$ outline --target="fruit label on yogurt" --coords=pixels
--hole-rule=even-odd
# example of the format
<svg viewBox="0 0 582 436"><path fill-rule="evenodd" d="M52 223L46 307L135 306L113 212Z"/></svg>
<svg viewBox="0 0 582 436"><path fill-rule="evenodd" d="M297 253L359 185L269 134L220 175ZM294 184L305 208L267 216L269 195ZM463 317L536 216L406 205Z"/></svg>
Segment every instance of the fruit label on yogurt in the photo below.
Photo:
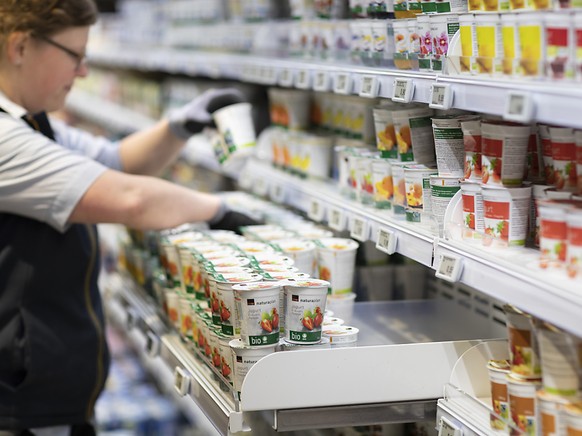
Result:
<svg viewBox="0 0 582 436"><path fill-rule="evenodd" d="M269 345L277 343L279 339L279 327L280 323L279 314L279 295L273 296L246 298L244 295L239 298L235 298L241 321L241 336L249 346L256 346Z"/></svg>
<svg viewBox="0 0 582 436"><path fill-rule="evenodd" d="M545 218L540 219L540 248L542 259L542 261L555 261L566 262L567 238L567 225L565 221L556 221Z"/></svg>
<svg viewBox="0 0 582 436"><path fill-rule="evenodd" d="M529 206L529 199L514 199L510 202L506 201L499 201L483 200L484 210L485 234L502 240L506 242L511 246L518 245L524 245L526 237Z"/></svg>
<svg viewBox="0 0 582 436"><path fill-rule="evenodd" d="M289 292L287 298L286 319L286 339L293 343L312 343L319 342L321 337L323 318L323 311L325 307L325 295L321 296L317 295L300 295Z"/></svg>

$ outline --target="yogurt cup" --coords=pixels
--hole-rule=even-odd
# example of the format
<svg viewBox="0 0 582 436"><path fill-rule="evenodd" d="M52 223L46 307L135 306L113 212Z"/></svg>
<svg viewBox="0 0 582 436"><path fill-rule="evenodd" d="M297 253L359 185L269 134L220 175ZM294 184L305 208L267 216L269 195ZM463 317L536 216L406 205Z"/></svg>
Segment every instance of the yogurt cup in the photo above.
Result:
<svg viewBox="0 0 582 436"><path fill-rule="evenodd" d="M256 347L247 347L240 338L236 339L232 339L229 343L233 357L234 369L234 387L237 393L237 398L240 402L243 382L250 369L262 358L276 351L276 346Z"/></svg>
<svg viewBox="0 0 582 436"><path fill-rule="evenodd" d="M374 206L379 209L386 209L390 210L392 207L392 202L394 191L392 172L390 162L386 159L377 159L372 162L372 172L373 196Z"/></svg>
<svg viewBox="0 0 582 436"><path fill-rule="evenodd" d="M394 159L398 159L398 152L397 143L392 111L399 106L395 103L384 103L381 105L373 108L373 112L375 131L377 149L380 151L383 158Z"/></svg>
<svg viewBox="0 0 582 436"><path fill-rule="evenodd" d="M481 121L477 120L473 120L469 121L461 121L461 128L463 135L463 144L465 155L463 170L464 168L463 175L466 180L480 183L482 179L482 146L481 125Z"/></svg>
<svg viewBox="0 0 582 436"><path fill-rule="evenodd" d="M291 279L281 282L285 289L285 341L292 343L305 344L316 343L320 341L327 294L331 285L328 281L322 280L296 280Z"/></svg>
<svg viewBox="0 0 582 436"><path fill-rule="evenodd" d="M509 360L512 373L514 377L525 379L539 379L541 375L541 370L538 346L531 321L531 317L517 309L509 305L505 305L504 309L507 319L506 325L507 325L510 359Z"/></svg>
<svg viewBox="0 0 582 436"><path fill-rule="evenodd" d="M428 16L431 28L431 34L433 38L433 54L431 66L433 71L440 72L445 69L445 63L450 41L459 29L459 15L455 13L439 13ZM437 1L437 9L439 3Z"/></svg>
<svg viewBox="0 0 582 436"><path fill-rule="evenodd" d="M411 62L409 58L410 48L410 42L408 24L405 20L395 20L392 25L393 26L394 42L395 49L394 54L394 64L397 69L403 70L407 70L411 69Z"/></svg>
<svg viewBox="0 0 582 436"><path fill-rule="evenodd" d="M578 351L582 350L582 340L547 323L542 323L536 330L540 353L542 369L542 380L545 391L553 395L571 398L577 396L582 385L581 381L582 369Z"/></svg>
<svg viewBox="0 0 582 436"><path fill-rule="evenodd" d="M568 237L567 264L567 272L569 277L578 279L582 277L582 212L579 210L570 210L567 215Z"/></svg>
<svg viewBox="0 0 582 436"><path fill-rule="evenodd" d="M420 71L431 71L431 60L433 52L432 39L429 17L428 15L424 14L417 16L417 29L420 39L420 52L418 56L419 68ZM436 10L436 2L430 1L423 1L422 6L424 11L426 5L434 5Z"/></svg>
<svg viewBox="0 0 582 436"><path fill-rule="evenodd" d="M413 162L430 166L435 164L434 141L431 120L433 113L432 109L424 107L413 107L415 108L393 111L393 117L400 160L404 162Z"/></svg>
<svg viewBox="0 0 582 436"><path fill-rule="evenodd" d="M312 177L326 179L330 177L332 162L332 150L335 139L331 136L327 135L305 134L302 138L300 155L298 157L298 165L300 172Z"/></svg>
<svg viewBox="0 0 582 436"><path fill-rule="evenodd" d="M463 182L461 184L463 212L463 224L464 228L463 237L465 239L481 239L484 232L484 219L483 198L480 184L475 183Z"/></svg>
<svg viewBox="0 0 582 436"><path fill-rule="evenodd" d="M518 186L522 183L525 170L525 165L528 145L530 134L530 126L517 125L504 122L483 121L481 124L482 138L482 183L486 185L507 186Z"/></svg>
<svg viewBox="0 0 582 436"><path fill-rule="evenodd" d="M405 184L406 192L406 201L408 208L415 209L422 212L431 213L431 200L430 177L434 175L437 175L438 171L436 168L429 168L423 165L407 165L404 169Z"/></svg>
<svg viewBox="0 0 582 436"><path fill-rule="evenodd" d="M549 128L550 126L542 124L538 124L538 131L540 139L542 146L543 160L545 181L547 184L552 185L554 184L554 170L552 154L552 146Z"/></svg>
<svg viewBox="0 0 582 436"><path fill-rule="evenodd" d="M192 326L193 322L191 308L194 299L190 296L184 296L179 299L179 305L180 327L180 334L183 338L192 339Z"/></svg>
<svg viewBox="0 0 582 436"><path fill-rule="evenodd" d="M244 237L243 237L235 232L230 230L220 230L210 230L205 232L205 234L218 243L225 244L234 243L244 241Z"/></svg>
<svg viewBox="0 0 582 436"><path fill-rule="evenodd" d="M393 202L393 214L396 219L404 219L407 205L406 200L406 189L404 173L405 166L409 163L392 161L390 162L393 180L394 189Z"/></svg>
<svg viewBox="0 0 582 436"><path fill-rule="evenodd" d="M491 390L491 399L493 412L490 416L490 424L492 429L499 430L507 430L507 423L509 419L509 402L507 384L507 376L509 373L509 363L505 360L490 360L487 366Z"/></svg>
<svg viewBox="0 0 582 436"><path fill-rule="evenodd" d="M276 266L292 267L294 266L294 262L292 258L278 254L268 253L256 253L251 260L251 266L257 269L261 269L266 266Z"/></svg>
<svg viewBox="0 0 582 436"><path fill-rule="evenodd" d="M525 380L514 377L511 373L507 377L508 395L509 399L510 415L511 421L513 425L525 434L529 436L537 436L536 430L538 427L536 409L536 391L541 385L539 380Z"/></svg>
<svg viewBox="0 0 582 436"><path fill-rule="evenodd" d="M165 305L167 312L167 316L171 323L176 329L180 330L180 315L179 317L180 309L180 294L172 289L167 289L164 294L165 298Z"/></svg>
<svg viewBox="0 0 582 436"><path fill-rule="evenodd" d="M538 203L538 211L540 219L540 267L545 268L549 266L560 266L566 262L568 235L568 229L566 220L567 212L567 206L545 201Z"/></svg>
<svg viewBox="0 0 582 436"><path fill-rule="evenodd" d="M505 76L513 77L517 75L518 68L521 57L521 50L517 22L517 14L501 14L502 35L503 45L502 71Z"/></svg>
<svg viewBox="0 0 582 436"><path fill-rule="evenodd" d="M359 329L355 327L342 325L335 325L324 328L322 332L322 336L329 338L331 347L355 346L357 342L358 338Z"/></svg>
<svg viewBox="0 0 582 436"><path fill-rule="evenodd" d="M289 239L285 240L277 241L277 245L287 257L293 259L294 264L298 271L313 276L316 272L316 246L312 241L297 239Z"/></svg>
<svg viewBox="0 0 582 436"><path fill-rule="evenodd" d="M578 402L569 404L564 407L565 414L566 428L566 434L569 436L578 436L582 434L582 403Z"/></svg>
<svg viewBox="0 0 582 436"><path fill-rule="evenodd" d="M351 323L353 316L356 294L352 292L347 294L336 294L328 295L326 305L327 309L339 318L344 320L349 323Z"/></svg>
<svg viewBox="0 0 582 436"><path fill-rule="evenodd" d="M353 239L337 238L325 238L316 241L319 278L330 282L331 294L346 294L352 292L355 269L355 261L358 245Z"/></svg>
<svg viewBox="0 0 582 436"><path fill-rule="evenodd" d="M517 21L521 51L521 59L519 64L518 75L525 77L542 77L544 73L545 57L546 50L545 47L546 42L544 20L545 13L536 12L535 13L521 14L517 15Z"/></svg>
<svg viewBox="0 0 582 436"><path fill-rule="evenodd" d="M250 155L256 144L256 136L252 116L252 106L248 103L238 103L217 110L212 115L219 131L229 151L229 156L225 162L228 162L235 158L246 156Z"/></svg>
<svg viewBox="0 0 582 436"><path fill-rule="evenodd" d="M245 345L256 347L257 346L270 346L278 343L279 339L280 317L279 313L280 307L280 297L281 287L279 283L267 282L259 282L255 283L242 283L234 285L235 301L238 311L240 319L240 335Z"/></svg>
<svg viewBox="0 0 582 436"><path fill-rule="evenodd" d="M486 245L490 245L495 240L500 241L503 245L510 246L524 246L526 241L528 220L531 197L531 187L513 188L494 188L487 186L483 186L483 196L485 235L482 242Z"/></svg>
<svg viewBox="0 0 582 436"><path fill-rule="evenodd" d="M324 315L322 326L322 328L324 328L332 326L340 326L345 324L345 322L343 319L335 317L335 316ZM328 299L329 301L329 297L328 295Z"/></svg>
<svg viewBox="0 0 582 436"><path fill-rule="evenodd" d="M546 39L545 43L546 51L545 62L546 60L546 75L554 80L573 79L574 75L574 64L572 47L574 46L572 29L573 25L573 20L569 12L556 12L544 15L544 19L546 30L545 35ZM549 0L542 0L546 3L549 5Z"/></svg>
<svg viewBox="0 0 582 436"><path fill-rule="evenodd" d="M576 129L574 132L575 137L576 149L576 158L577 180L577 187L578 193L582 193L582 131ZM581 40L582 38L582 30L581 32Z"/></svg>
<svg viewBox="0 0 582 436"><path fill-rule="evenodd" d="M577 187L576 145L575 143L574 130L570 128L556 127L549 127L550 138L552 149L552 157L554 172L554 185L558 190L576 191Z"/></svg>
<svg viewBox="0 0 582 436"><path fill-rule="evenodd" d="M265 243L261 242L253 241L244 241L236 244L237 248L242 251L248 255L254 255L260 253L273 253L274 249L269 245Z"/></svg>
<svg viewBox="0 0 582 436"><path fill-rule="evenodd" d="M232 337L220 333L218 336L218 340L220 361L220 365L219 370L221 374L232 387L233 384L233 378L234 362L233 355L232 351L230 347L230 341L233 341Z"/></svg>
<svg viewBox="0 0 582 436"><path fill-rule="evenodd" d="M217 286L220 323L222 333L231 337L240 335L240 320L239 315L236 309L235 298L232 286L238 283L258 282L262 280L262 276L258 274L226 274L215 276Z"/></svg>
<svg viewBox="0 0 582 436"><path fill-rule="evenodd" d="M544 436L548 435L562 435L566 434L566 425L564 413L564 409L570 402L562 397L550 394L542 389L537 391L537 401L539 421L539 425L538 426L540 434Z"/></svg>
<svg viewBox="0 0 582 436"><path fill-rule="evenodd" d="M463 131L461 127L462 122L472 121L478 123L479 118L475 116L452 116L454 117L432 118L432 124L436 155L436 162L438 170L438 174L442 176L471 177L466 172L465 144Z"/></svg>
<svg viewBox="0 0 582 436"><path fill-rule="evenodd" d="M503 45L501 21L498 14L484 14L475 16L478 55L476 61L479 74L490 76L501 74L502 70L503 49ZM497 5L497 0L485 1L486 9L495 11L498 9ZM486 8L492 2L496 3L494 8Z"/></svg>
<svg viewBox="0 0 582 436"><path fill-rule="evenodd" d="M443 221L451 200L454 196L461 188L461 178L452 176L448 177L432 175L434 176L430 176L431 209L430 211L437 221L439 228L439 234L445 230L445 226L448 224Z"/></svg>
<svg viewBox="0 0 582 436"><path fill-rule="evenodd" d="M310 240L325 238L333 236L333 232L320 228L311 226L313 227L298 229L297 228L296 232L299 238ZM294 256L287 256L292 258Z"/></svg>

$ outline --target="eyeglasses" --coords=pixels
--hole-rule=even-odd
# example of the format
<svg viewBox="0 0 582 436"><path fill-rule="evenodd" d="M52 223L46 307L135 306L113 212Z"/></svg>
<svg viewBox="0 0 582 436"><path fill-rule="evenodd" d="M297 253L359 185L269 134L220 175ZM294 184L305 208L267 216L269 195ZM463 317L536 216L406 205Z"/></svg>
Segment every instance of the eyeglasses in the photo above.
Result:
<svg viewBox="0 0 582 436"><path fill-rule="evenodd" d="M34 37L43 41L59 49L68 55L72 59L75 61L75 71L78 71L85 62L86 60L86 54L80 54L47 37L40 35L34 35Z"/></svg>

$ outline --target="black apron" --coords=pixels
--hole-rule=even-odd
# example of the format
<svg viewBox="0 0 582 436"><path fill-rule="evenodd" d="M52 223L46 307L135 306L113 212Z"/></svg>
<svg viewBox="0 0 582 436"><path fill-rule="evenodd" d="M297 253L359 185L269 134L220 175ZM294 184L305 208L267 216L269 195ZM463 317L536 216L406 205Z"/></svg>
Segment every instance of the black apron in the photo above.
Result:
<svg viewBox="0 0 582 436"><path fill-rule="evenodd" d="M100 266L96 226L73 224L63 234L42 222L9 213L0 213L0 429L21 429L82 423L92 420L95 402L105 383L109 365L109 355L105 339L103 308L97 282ZM53 133L46 115L42 113L27 121L31 127L54 139Z"/></svg>

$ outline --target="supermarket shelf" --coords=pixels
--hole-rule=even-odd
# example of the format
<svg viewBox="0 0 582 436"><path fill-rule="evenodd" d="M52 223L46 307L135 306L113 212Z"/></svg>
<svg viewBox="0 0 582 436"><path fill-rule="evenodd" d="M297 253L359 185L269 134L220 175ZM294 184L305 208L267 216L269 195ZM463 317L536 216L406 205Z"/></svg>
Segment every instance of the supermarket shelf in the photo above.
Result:
<svg viewBox="0 0 582 436"><path fill-rule="evenodd" d="M426 266L432 266L432 260L434 237L429 231L417 226L410 225L404 221L397 221L391 218L389 214L346 198L339 193L336 185L327 181L311 179L302 179L272 167L270 164L254 159L249 161L239 178L240 185L245 189L249 189L259 195L270 195L273 200L286 204L304 212L312 219L318 221L327 221L329 225L337 230L349 229L353 231L354 223L363 223L358 239L377 242L379 229L387 229L395 241L395 250L400 253ZM313 212L314 207L318 210L317 215Z"/></svg>
<svg viewBox="0 0 582 436"><path fill-rule="evenodd" d="M92 49L89 54L91 62L96 65L144 70L152 70L215 78L231 79L267 85L276 85L352 94L360 94L372 78L378 85L378 90L366 95L392 99L395 79L408 79L413 84L412 101L429 103L432 85L436 83L449 86L452 96L452 107L502 116L506 113L506 106L512 93L522 93L531 103L532 111L523 121L535 120L543 122L582 128L582 121L572 109L576 108L582 96L582 88L576 84L520 79L500 79L465 76L451 76L429 73L398 70L376 67L302 59L276 59L264 56L199 51L164 47L125 47ZM340 77L347 80L347 86L337 85Z"/></svg>
<svg viewBox="0 0 582 436"><path fill-rule="evenodd" d="M564 271L543 270L537 267L540 251L527 248L518 248L494 251L481 246L475 247L465 242L439 240L435 249L435 270L439 270L441 256L458 259L460 271L459 281L480 291L494 298L516 306L531 314L554 324L578 336L582 336L582 323L580 323L580 310L582 306L582 295L580 291L580 282L567 277Z"/></svg>
<svg viewBox="0 0 582 436"><path fill-rule="evenodd" d="M111 130L117 133L127 133L151 127L155 124L155 120L137 113L130 109L125 108L117 104L98 97L82 90L76 89L69 94L66 103L66 108L88 120Z"/></svg>
<svg viewBox="0 0 582 436"><path fill-rule="evenodd" d="M190 378L190 384L185 399L196 403L221 433L249 430L245 422L248 414L270 412L276 430L280 431L378 423L425 421L434 418L436 399L442 395L442 385L448 381L455 364L464 352L492 336L490 322L445 300L356 303L353 323L360 329L358 347L302 350L273 353L260 360L248 373L243 384L240 404L236 404L230 390L223 391L213 379L209 368L199 362L194 354L174 332L159 330L159 354L155 354L150 334L157 323L153 318L156 311L144 293L128 279L116 279L106 284L110 296L106 300L108 310L135 335L142 336L141 345L153 359L161 360L169 371L179 368ZM318 386L317 395L303 395L313 391L312 386ZM274 391L286 394L272 395Z"/></svg>

